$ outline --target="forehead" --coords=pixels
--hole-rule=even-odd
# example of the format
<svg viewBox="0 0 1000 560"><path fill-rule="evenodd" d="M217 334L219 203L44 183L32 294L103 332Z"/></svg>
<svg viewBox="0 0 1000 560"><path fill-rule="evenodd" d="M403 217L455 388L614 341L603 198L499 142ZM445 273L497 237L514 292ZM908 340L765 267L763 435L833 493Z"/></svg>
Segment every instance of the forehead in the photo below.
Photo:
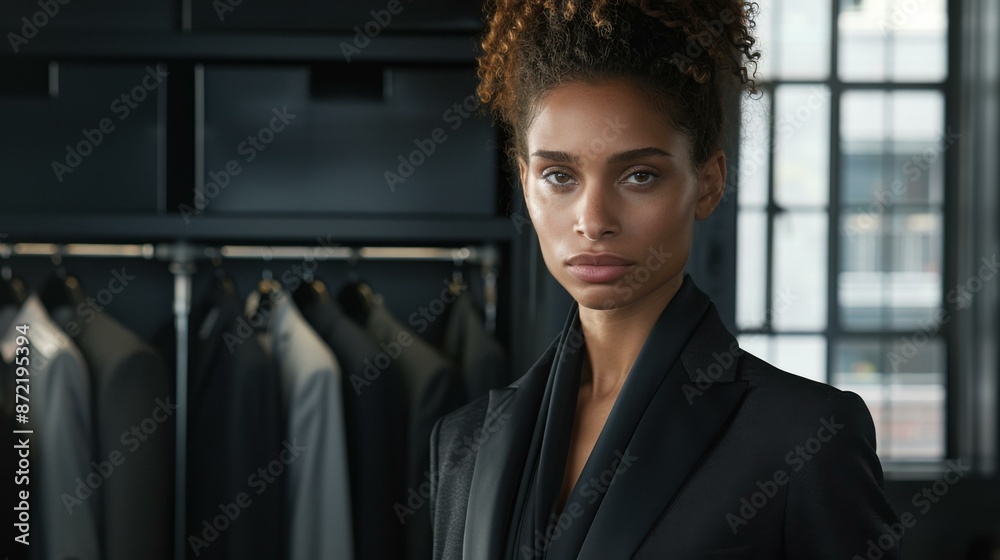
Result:
<svg viewBox="0 0 1000 560"><path fill-rule="evenodd" d="M539 101L536 115L528 129L526 136L530 153L536 149L555 150L579 154L612 152L621 149L648 146L656 146L677 154L683 147L680 136L661 113L650 108L646 97L633 86L622 82L610 82L595 84L573 81L548 92Z"/></svg>

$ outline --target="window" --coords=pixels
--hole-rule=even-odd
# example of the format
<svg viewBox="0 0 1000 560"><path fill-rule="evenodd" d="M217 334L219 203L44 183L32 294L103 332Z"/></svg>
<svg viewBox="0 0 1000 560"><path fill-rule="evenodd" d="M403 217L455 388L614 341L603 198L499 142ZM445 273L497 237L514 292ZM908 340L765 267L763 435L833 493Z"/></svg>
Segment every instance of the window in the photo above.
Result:
<svg viewBox="0 0 1000 560"><path fill-rule="evenodd" d="M763 95L743 101L737 197L737 324L741 346L782 369L858 393L865 399L877 427L879 456L885 465L941 461L946 455L946 365L949 312L962 297L944 289L945 155L955 140L946 121L948 20L947 0L758 0L757 33L763 55L757 72Z"/></svg>

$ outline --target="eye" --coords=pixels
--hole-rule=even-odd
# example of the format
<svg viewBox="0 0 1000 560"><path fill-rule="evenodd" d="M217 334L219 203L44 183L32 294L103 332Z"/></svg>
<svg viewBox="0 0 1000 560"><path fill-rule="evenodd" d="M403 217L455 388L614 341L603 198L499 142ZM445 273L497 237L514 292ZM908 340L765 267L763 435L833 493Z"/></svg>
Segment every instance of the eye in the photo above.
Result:
<svg viewBox="0 0 1000 560"><path fill-rule="evenodd" d="M552 186L559 187L565 187L573 184L572 177L566 172L558 170L553 170L548 172L543 173L541 178L547 183Z"/></svg>
<svg viewBox="0 0 1000 560"><path fill-rule="evenodd" d="M628 183L639 186L648 186L654 183L660 176L650 170L635 170L626 177L639 179L636 181L625 181Z"/></svg>

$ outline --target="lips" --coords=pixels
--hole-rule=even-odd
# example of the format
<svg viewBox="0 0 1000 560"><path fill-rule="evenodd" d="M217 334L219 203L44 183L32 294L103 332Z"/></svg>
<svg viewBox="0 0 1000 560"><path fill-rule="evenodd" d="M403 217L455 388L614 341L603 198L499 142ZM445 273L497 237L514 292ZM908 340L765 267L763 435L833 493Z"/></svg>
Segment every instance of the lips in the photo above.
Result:
<svg viewBox="0 0 1000 560"><path fill-rule="evenodd" d="M613 281L622 277L634 266L633 262L623 256L607 253L582 253L573 256L566 260L569 272L580 280L590 283L603 283Z"/></svg>

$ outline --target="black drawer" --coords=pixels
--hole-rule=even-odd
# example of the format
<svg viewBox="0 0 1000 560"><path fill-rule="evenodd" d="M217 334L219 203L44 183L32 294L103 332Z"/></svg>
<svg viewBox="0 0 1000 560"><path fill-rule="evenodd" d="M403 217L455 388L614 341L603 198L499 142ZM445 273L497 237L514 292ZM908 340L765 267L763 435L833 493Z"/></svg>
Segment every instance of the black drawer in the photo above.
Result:
<svg viewBox="0 0 1000 560"><path fill-rule="evenodd" d="M476 81L471 69L416 67L363 67L358 64L317 67L209 66L205 72L205 193L197 205L206 213L257 212L490 215L496 213L496 132L487 118L476 115L473 92Z"/></svg>
<svg viewBox="0 0 1000 560"><path fill-rule="evenodd" d="M0 134L0 163L4 211L125 211L156 211L162 173L164 123L161 118L162 97L166 95L166 78L155 65L109 65L65 64L49 67L45 62L25 64L2 61L0 65L0 112L3 116L4 134Z"/></svg>

